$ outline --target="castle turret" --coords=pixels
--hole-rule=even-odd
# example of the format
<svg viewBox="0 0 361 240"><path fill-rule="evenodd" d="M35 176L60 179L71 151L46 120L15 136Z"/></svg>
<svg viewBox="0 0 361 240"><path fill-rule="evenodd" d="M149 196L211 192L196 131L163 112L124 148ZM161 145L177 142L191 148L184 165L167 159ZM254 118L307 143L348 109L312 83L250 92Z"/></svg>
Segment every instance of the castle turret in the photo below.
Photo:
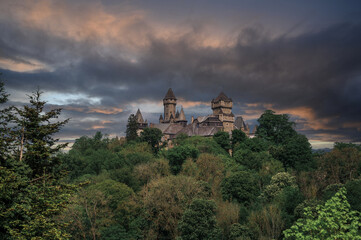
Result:
<svg viewBox="0 0 361 240"><path fill-rule="evenodd" d="M144 128L148 127L147 119L145 122L144 120L141 112L140 109L138 109L136 115L135 114L136 121L138 125L138 127L137 134L140 135L140 134L143 130Z"/></svg>
<svg viewBox="0 0 361 240"><path fill-rule="evenodd" d="M187 122L183 108L182 106L180 113L179 112L179 116L177 122L183 125L184 126L188 125L187 124Z"/></svg>
<svg viewBox="0 0 361 240"><path fill-rule="evenodd" d="M169 89L163 100L164 110L164 122L168 122L170 121L170 117L173 116L173 120L176 113L175 110L176 110L176 106L177 100L171 88L169 88Z"/></svg>
<svg viewBox="0 0 361 240"><path fill-rule="evenodd" d="M235 122L234 116L232 112L232 108L233 104L232 99L227 97L222 91L218 96L218 97L212 100L211 103L212 108L213 112L213 115L218 116L219 120L223 123L223 127L224 131L229 132L233 130L234 128L234 120Z"/></svg>
<svg viewBox="0 0 361 240"><path fill-rule="evenodd" d="M142 115L140 111L140 109L138 109L136 115L135 116L138 123L144 123L144 120Z"/></svg>

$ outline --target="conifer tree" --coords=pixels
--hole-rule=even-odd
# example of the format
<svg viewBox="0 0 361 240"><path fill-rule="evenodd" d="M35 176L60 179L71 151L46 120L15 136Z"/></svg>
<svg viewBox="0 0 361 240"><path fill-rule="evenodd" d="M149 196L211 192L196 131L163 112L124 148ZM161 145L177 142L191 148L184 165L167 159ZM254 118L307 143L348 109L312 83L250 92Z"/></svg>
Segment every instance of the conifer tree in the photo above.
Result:
<svg viewBox="0 0 361 240"><path fill-rule="evenodd" d="M53 109L44 113L44 109L46 102L40 99L42 93L38 90L29 97L30 101L30 105L26 105L22 108L15 108L18 116L14 119L18 126L18 139L19 151L18 155L19 161L24 161L31 169L33 173L33 177L43 175L47 173L50 173L57 164L56 158L53 156L61 150L68 145L66 144L60 144L56 145L59 139L54 139L53 135L59 131L62 126L66 124L69 120L60 121L54 122L53 120L58 118L61 112L61 109Z"/></svg>
<svg viewBox="0 0 361 240"><path fill-rule="evenodd" d="M128 119L128 122L126 128L126 137L127 141L133 141L137 139L138 137L137 132L138 126L135 115L133 114L131 114Z"/></svg>
<svg viewBox="0 0 361 240"><path fill-rule="evenodd" d="M22 108L10 108L13 112L2 110L1 120L12 120L12 128L1 127L0 131L2 136L10 137L1 147L6 155L0 163L0 239L67 239L71 236L63 230L63 223L59 223L55 221L55 217L65 208L74 189L72 185L67 185L62 182L62 174L53 171L60 166L55 155L65 144L55 146L57 140L52 137L68 120L57 122L51 121L58 118L61 110L57 109L47 112L43 112L45 103L40 100L41 92L37 90L30 98L30 105ZM4 92L3 85L0 87L2 103L6 100L7 96ZM16 148L8 148L14 145ZM16 139L10 136L18 137Z"/></svg>
<svg viewBox="0 0 361 240"><path fill-rule="evenodd" d="M8 155L9 150L11 141L10 129L8 125L9 122L11 117L11 107L7 107L5 108L1 108L0 111L0 164L3 165L5 164L5 160L7 155ZM1 105L7 102L9 96L6 92L4 87L4 83L3 83L0 78L0 105Z"/></svg>

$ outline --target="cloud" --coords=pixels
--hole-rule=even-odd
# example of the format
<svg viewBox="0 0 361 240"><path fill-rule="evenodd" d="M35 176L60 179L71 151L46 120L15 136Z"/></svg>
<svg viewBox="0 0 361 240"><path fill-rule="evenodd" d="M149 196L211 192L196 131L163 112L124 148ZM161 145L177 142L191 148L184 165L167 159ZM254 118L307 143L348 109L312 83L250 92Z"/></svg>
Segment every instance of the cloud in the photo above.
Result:
<svg viewBox="0 0 361 240"><path fill-rule="evenodd" d="M44 1L35 2L5 1L1 3L0 18L0 69L11 92L30 92L38 86L44 91L61 97L50 103L60 105L73 120L69 127L64 128L64 134L74 135L68 128L79 134L89 134L97 126L111 133L124 132L127 116L139 108L147 115L148 121L156 122L162 109L161 101L168 88L172 87L187 115L211 113L209 102L222 91L234 100L234 113L244 114L246 119L254 122L265 109L271 108L280 113L290 113L298 123L300 131L316 139L329 138L355 140L360 139L361 105L361 21L334 22L319 28L303 28L295 34L277 34L259 24L244 24L231 34L216 30L204 20L189 20L178 25L155 22L148 11L125 2L110 7L95 1L88 2ZM88 116L96 116L98 122L89 121L76 124ZM113 122L109 126L99 123L109 118ZM68 98L75 95L84 96L80 98Z"/></svg>

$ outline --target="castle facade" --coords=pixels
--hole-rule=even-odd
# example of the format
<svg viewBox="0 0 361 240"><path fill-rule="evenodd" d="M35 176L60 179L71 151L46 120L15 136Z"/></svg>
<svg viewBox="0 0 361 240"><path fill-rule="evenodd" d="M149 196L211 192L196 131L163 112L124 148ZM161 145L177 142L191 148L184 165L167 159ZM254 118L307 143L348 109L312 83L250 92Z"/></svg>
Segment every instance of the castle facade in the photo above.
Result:
<svg viewBox="0 0 361 240"><path fill-rule="evenodd" d="M221 131L230 132L235 129L240 129L249 135L249 128L241 116L235 116L232 112L233 102L231 98L229 98L222 92L215 98L211 102L211 107L213 111L212 115L200 116L196 118L192 117L191 123L187 124L185 112L181 106L180 113L177 109L177 100L171 88L170 88L163 99L164 113L159 116L159 123L155 124L150 123L149 127L159 128L163 134L163 140L173 139L178 135L182 133L191 136L213 136L216 132ZM148 127L148 123L144 121L139 108L136 115L139 130L139 134L145 127Z"/></svg>

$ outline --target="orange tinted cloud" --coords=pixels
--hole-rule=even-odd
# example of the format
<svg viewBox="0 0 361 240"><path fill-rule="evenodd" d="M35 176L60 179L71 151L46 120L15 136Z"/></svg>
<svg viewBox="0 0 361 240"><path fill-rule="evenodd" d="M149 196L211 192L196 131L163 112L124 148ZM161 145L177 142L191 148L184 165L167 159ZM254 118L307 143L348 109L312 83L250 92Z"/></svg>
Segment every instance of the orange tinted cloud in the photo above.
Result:
<svg viewBox="0 0 361 240"><path fill-rule="evenodd" d="M20 25L26 28L33 28L42 30L52 35L77 41L86 41L91 39L105 46L117 46L126 47L126 52L122 51L122 57L128 57L130 62L136 63L138 61L134 58L138 52L151 43L151 39L160 39L168 42L177 41L185 37L191 41L194 47L212 47L216 48L229 45L228 37L215 33L215 29L205 28L195 30L191 24L180 24L175 28L173 25L162 22L157 22L148 15L146 11L132 7L126 4L120 4L114 7L120 10L115 13L109 11L99 2L73 3L69 4L63 1L41 0L36 1L19 1L17 4L5 3L2 9L11 9L9 16L15 20ZM7 13L0 10L0 13L9 14Z"/></svg>
<svg viewBox="0 0 361 240"><path fill-rule="evenodd" d="M113 114L115 114L123 112L123 110L122 108L110 107L100 107L98 108L82 107L65 106L63 107L65 110L78 111L76 112L93 113L99 113L108 115Z"/></svg>
<svg viewBox="0 0 361 240"><path fill-rule="evenodd" d="M29 72L37 70L46 69L48 69L48 66L37 61L32 59L33 60L28 60L20 62L21 61L16 61L4 58L0 58L0 67L6 69L8 69L12 71L23 72Z"/></svg>
<svg viewBox="0 0 361 240"><path fill-rule="evenodd" d="M202 105L209 106L210 104L209 102L195 101L186 101L185 99L181 98L180 97L178 101L178 105L179 105L185 108L189 108L198 106Z"/></svg>
<svg viewBox="0 0 361 240"><path fill-rule="evenodd" d="M306 120L303 123L306 129L311 130L334 130L337 128L328 126L332 119L330 118L318 118L315 113L315 112L312 108L303 106L299 107L291 108L279 109L275 107L271 104L259 103L250 103L246 104L247 108L244 112L245 119L258 119L267 108L274 111L278 114L288 114ZM255 107L257 109L251 109Z"/></svg>
<svg viewBox="0 0 361 240"><path fill-rule="evenodd" d="M99 125L96 125L92 126L93 127L87 129L87 130L91 130L104 129L105 127L106 126Z"/></svg>

